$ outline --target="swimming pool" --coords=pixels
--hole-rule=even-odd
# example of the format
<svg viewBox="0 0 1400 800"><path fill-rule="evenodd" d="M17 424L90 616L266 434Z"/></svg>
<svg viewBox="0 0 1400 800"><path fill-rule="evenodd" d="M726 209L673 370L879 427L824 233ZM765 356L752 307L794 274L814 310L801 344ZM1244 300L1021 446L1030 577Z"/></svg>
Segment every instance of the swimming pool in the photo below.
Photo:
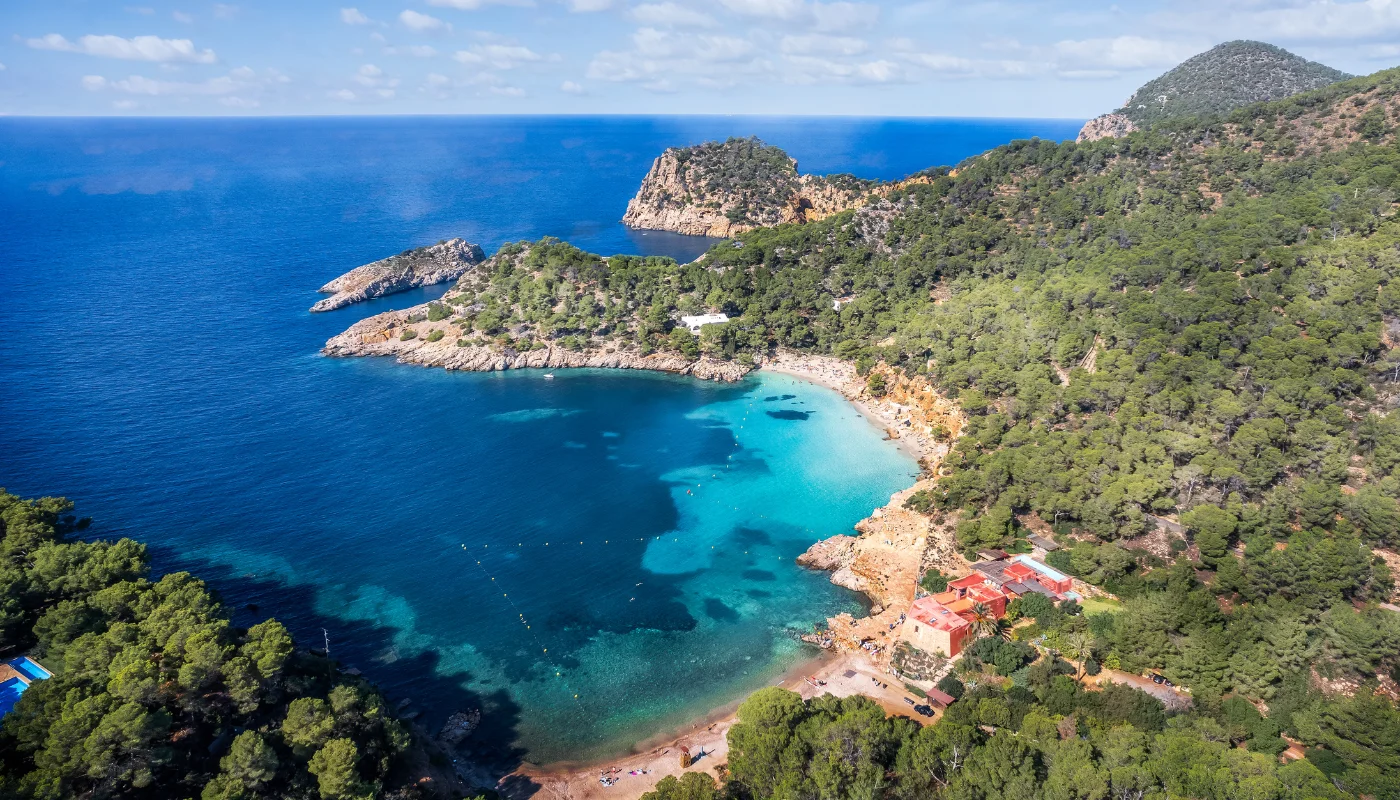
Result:
<svg viewBox="0 0 1400 800"><path fill-rule="evenodd" d="M48 679L53 675L36 662L26 656L22 656L11 660L7 663L29 681Z"/></svg>
<svg viewBox="0 0 1400 800"><path fill-rule="evenodd" d="M11 711L26 687L25 683L20 678L11 678L0 683L0 718Z"/></svg>
<svg viewBox="0 0 1400 800"><path fill-rule="evenodd" d="M7 715L13 708L29 684L36 680L43 680L52 677L52 673L27 656L21 656L5 662L5 666L11 668L17 675L0 682L0 717Z"/></svg>

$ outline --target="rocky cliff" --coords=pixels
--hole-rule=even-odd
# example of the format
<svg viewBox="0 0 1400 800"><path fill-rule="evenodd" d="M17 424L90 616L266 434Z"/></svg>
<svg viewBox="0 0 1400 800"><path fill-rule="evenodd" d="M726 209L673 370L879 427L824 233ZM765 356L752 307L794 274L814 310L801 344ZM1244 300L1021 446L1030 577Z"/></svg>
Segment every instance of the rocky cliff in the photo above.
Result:
<svg viewBox="0 0 1400 800"><path fill-rule="evenodd" d="M401 292L412 288L457 280L466 272L485 258L482 248L459 237L430 246L408 250L394 256L359 267L336 278L319 289L320 293L332 293L331 297L322 300L310 307L312 312L331 311L368 299Z"/></svg>
<svg viewBox="0 0 1400 800"><path fill-rule="evenodd" d="M678 353L657 353L643 355L633 350L614 348L598 343L577 351L549 345L535 349L521 350L488 343L482 339L459 339L459 325L447 318L428 323L427 318L437 303L428 303L400 311L385 312L358 322L327 342L321 353L331 357L391 356L404 363L467 371L492 371L526 368L562 369L582 367L663 371L717 381L738 381L752 369L737 363L706 358L690 359Z"/></svg>
<svg viewBox="0 0 1400 800"><path fill-rule="evenodd" d="M729 237L751 229L785 223L814 221L859 205L876 183L848 176L798 176L797 163L779 148L768 146L754 138L707 143L688 148L670 148L656 159L635 196L629 203L622 222L633 228L664 230L685 234Z"/></svg>
<svg viewBox="0 0 1400 800"><path fill-rule="evenodd" d="M1121 138L1139 129L1135 123L1125 115L1117 113L1110 113L1090 120L1082 127L1077 138L1078 142L1094 141L1105 138Z"/></svg>

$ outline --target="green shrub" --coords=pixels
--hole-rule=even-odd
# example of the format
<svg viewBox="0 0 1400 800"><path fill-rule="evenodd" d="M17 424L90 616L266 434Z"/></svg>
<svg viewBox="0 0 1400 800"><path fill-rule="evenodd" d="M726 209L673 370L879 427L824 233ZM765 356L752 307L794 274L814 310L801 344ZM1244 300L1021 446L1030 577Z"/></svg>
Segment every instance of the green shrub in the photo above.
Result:
<svg viewBox="0 0 1400 800"><path fill-rule="evenodd" d="M440 303L435 302L429 304L427 316L427 321L434 322L440 321L451 316L452 311L450 307Z"/></svg>
<svg viewBox="0 0 1400 800"><path fill-rule="evenodd" d="M411 328L405 328L400 336L400 341L409 341L415 339L417 336L417 332Z"/></svg>
<svg viewBox="0 0 1400 800"><path fill-rule="evenodd" d="M426 341L430 343L440 341L445 335L443 331L434 329L426 336Z"/></svg>
<svg viewBox="0 0 1400 800"><path fill-rule="evenodd" d="M936 594L947 590L948 578L936 569L930 569L923 577L920 582L920 587L932 594Z"/></svg>

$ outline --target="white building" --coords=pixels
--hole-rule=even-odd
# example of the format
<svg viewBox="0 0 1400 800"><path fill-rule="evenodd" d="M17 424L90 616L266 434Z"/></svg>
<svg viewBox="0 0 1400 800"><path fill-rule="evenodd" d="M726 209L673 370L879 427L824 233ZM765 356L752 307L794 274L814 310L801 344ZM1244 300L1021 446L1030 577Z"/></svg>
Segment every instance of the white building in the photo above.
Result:
<svg viewBox="0 0 1400 800"><path fill-rule="evenodd" d="M692 334L699 335L702 326L712 324L720 324L729 322L729 318L726 314L720 313L718 314L711 314L691 316L681 316L681 322Z"/></svg>

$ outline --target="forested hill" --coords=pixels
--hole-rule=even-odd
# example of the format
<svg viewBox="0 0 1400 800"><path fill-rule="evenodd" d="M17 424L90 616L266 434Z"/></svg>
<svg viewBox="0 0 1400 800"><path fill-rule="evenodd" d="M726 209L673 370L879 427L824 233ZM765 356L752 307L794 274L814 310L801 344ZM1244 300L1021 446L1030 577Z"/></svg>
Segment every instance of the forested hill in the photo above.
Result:
<svg viewBox="0 0 1400 800"><path fill-rule="evenodd" d="M1081 132L1080 140L1122 135L1168 119L1194 117L1218 117L1255 103L1282 99L1344 80L1352 76L1325 65L1307 60L1270 44L1253 41L1233 41L1224 43L1193 57L1141 87L1116 111L1088 121Z"/></svg>
<svg viewBox="0 0 1400 800"><path fill-rule="evenodd" d="M1302 58L1281 48L1262 42L1241 40L1223 43L1188 60L1138 89L1119 111L1141 127L1172 117L1220 115L1253 103L1281 99L1347 79L1352 76L1328 66Z"/></svg>
<svg viewBox="0 0 1400 800"><path fill-rule="evenodd" d="M969 419L933 490L912 497L909 505L955 527L961 547L1027 550L1025 525L1050 523L1065 549L1050 555L1051 563L1118 596L1090 611L1017 601L1010 613L1035 622L974 643L941 687L962 697L938 724L918 730L860 699L803 701L779 690L765 690L746 702L730 735L729 797L1139 798L1400 798L1400 615L1384 606L1396 589L1385 557L1400 548L1400 224L1399 71L1390 71L1204 121L1165 121L1148 131L1084 144L1015 141L829 221L751 231L676 273L654 297L722 309L737 319L706 330L701 346L719 354L781 346L835 353L867 369L879 360L926 377L959 400ZM1191 710L1166 714L1159 702L1126 687L1087 691L1073 677L1102 667L1158 671L1190 690ZM664 784L652 800L710 797L714 791L688 776L689 785ZM1180 521L1185 534L1153 529L1153 516ZM1283 735L1296 743L1306 758L1285 764Z"/></svg>

